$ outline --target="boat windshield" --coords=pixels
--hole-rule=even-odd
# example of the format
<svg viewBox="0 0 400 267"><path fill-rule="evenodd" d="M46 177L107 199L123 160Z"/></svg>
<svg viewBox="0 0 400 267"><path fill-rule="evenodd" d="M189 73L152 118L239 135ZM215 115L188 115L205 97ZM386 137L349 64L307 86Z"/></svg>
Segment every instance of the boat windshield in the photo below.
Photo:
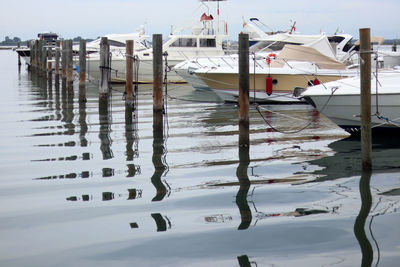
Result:
<svg viewBox="0 0 400 267"><path fill-rule="evenodd" d="M201 38L200 41L200 47L216 47L216 40L211 38Z"/></svg>
<svg viewBox="0 0 400 267"><path fill-rule="evenodd" d="M197 42L196 38L178 38L178 39L174 41L171 45L171 47L197 47Z"/></svg>

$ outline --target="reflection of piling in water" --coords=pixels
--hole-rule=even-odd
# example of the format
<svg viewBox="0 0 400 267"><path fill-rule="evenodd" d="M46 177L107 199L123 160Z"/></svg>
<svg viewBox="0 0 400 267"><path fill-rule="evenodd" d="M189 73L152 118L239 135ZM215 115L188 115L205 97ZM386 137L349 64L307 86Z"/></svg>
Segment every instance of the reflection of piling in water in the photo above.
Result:
<svg viewBox="0 0 400 267"><path fill-rule="evenodd" d="M61 120L61 109L60 92L60 83L56 81L55 84L55 100L56 116L56 120Z"/></svg>
<svg viewBox="0 0 400 267"><path fill-rule="evenodd" d="M239 147L239 164L236 171L236 174L239 181L239 189L236 196L236 203L239 209L241 216L241 223L238 228L239 230L243 230L249 227L252 220L252 214L247 200L247 196L250 186L250 181L247 174L248 167L250 162L249 151L249 147Z"/></svg>
<svg viewBox="0 0 400 267"><path fill-rule="evenodd" d="M154 213L152 214L151 215L154 220L155 220L157 227L157 232L164 231L168 230L167 229L167 226L170 227L169 222L167 224L167 222L160 213Z"/></svg>
<svg viewBox="0 0 400 267"><path fill-rule="evenodd" d="M139 153L138 150L138 140L139 140L137 131L138 117L138 113L137 115L138 110L133 108L133 106L126 102L125 109L125 127L126 149L126 161L133 161L136 156L137 158ZM140 174L140 167L133 164L127 164L128 169L128 173L127 177L131 177L135 176L139 172Z"/></svg>
<svg viewBox="0 0 400 267"><path fill-rule="evenodd" d="M362 254L362 261L361 266L371 266L373 259L373 250L371 244L366 235L365 230L365 223L371 209L372 203L372 197L370 187L371 171L366 171L362 173L359 185L361 200L361 207L358 215L355 221L354 226L354 233L360 246Z"/></svg>
<svg viewBox="0 0 400 267"><path fill-rule="evenodd" d="M132 105L126 104L125 107L125 126L126 148L126 160L129 161L133 161L134 158L138 156L138 136L137 132L138 128L137 123L138 125L138 118L137 109L134 109Z"/></svg>
<svg viewBox="0 0 400 267"><path fill-rule="evenodd" d="M155 170L153 175L151 178L152 183L156 189L156 195L153 199L153 201L159 201L164 198L168 191L167 187L162 183L161 178L166 169L163 159L165 153L163 131L163 115L162 111L153 111L153 153L152 160Z"/></svg>
<svg viewBox="0 0 400 267"><path fill-rule="evenodd" d="M75 133L74 115L74 94L73 90L69 91L64 88L62 88L62 117L61 121L65 122L64 128L65 126L66 130L64 133L66 135L74 135Z"/></svg>
<svg viewBox="0 0 400 267"><path fill-rule="evenodd" d="M99 101L99 121L100 127L99 136L101 144L100 147L103 157L104 160L113 158L113 153L111 149L111 145L112 141L110 135L110 118L111 114L110 109L110 101L109 97L105 98L100 98Z"/></svg>
<svg viewBox="0 0 400 267"><path fill-rule="evenodd" d="M79 101L79 117L80 133L79 131L80 145L82 147L87 147L88 142L86 138L86 135L88 131L88 128L86 120L87 115L86 110L86 102Z"/></svg>

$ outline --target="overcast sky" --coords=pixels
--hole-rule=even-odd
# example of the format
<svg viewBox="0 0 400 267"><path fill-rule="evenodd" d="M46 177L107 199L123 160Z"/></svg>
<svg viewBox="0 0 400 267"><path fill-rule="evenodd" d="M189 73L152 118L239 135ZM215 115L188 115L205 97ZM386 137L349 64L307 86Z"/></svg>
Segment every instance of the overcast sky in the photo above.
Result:
<svg viewBox="0 0 400 267"><path fill-rule="evenodd" d="M36 38L38 32L50 31L57 33L64 38L71 38L79 36L86 38L93 38L111 33L123 33L134 32L141 25L145 25L146 33L150 35L154 33L169 34L172 25L176 28L189 26L199 20L201 14L206 10L199 0L71 0L67 1L53 0L1 0L0 31L0 41L4 40L5 36L12 38L16 36L23 40ZM306 34L316 34L322 31L328 34L332 34L338 29L344 32L351 34L358 40L359 28L371 28L371 34L383 36L387 39L400 38L400 0L337 0L333 1L319 0L308 0L303 1L291 0L268 1L264 0L229 0L220 3L220 18L228 22L229 35L231 40L237 40L237 34L242 30L243 18L247 20L252 17L256 17L274 30L285 30L289 28L292 20L296 22L297 31ZM215 7L215 3L210 3L210 7Z"/></svg>

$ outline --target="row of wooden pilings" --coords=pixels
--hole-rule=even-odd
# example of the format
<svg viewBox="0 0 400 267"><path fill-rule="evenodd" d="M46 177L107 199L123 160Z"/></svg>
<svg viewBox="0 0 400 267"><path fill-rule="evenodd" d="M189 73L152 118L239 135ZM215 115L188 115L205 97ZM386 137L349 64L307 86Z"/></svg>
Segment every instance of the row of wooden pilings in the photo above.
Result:
<svg viewBox="0 0 400 267"><path fill-rule="evenodd" d="M59 82L60 58L61 56L61 75L63 84L68 90L73 90L73 59L72 40L63 40L61 50L59 41L57 42L54 54L53 48L46 46L45 40L37 40L31 48L31 67L41 75L51 78L53 70L52 62L48 62L54 55L55 59L55 81ZM360 29L360 48L362 61L361 76L361 90L362 142L363 168L370 169L372 165L371 160L370 95L370 33L369 29ZM250 144L249 134L249 34L239 34L239 130L239 152L243 152L247 151L247 153L239 153L245 161L249 161L248 153ZM153 44L153 121L154 133L162 133L163 121L163 65L162 34L154 34L152 42ZM111 88L110 78L111 68L111 63L110 50L107 38L101 38L100 49L100 68L99 99L107 98ZM133 101L133 41L129 39L126 43L126 105L132 105ZM79 53L79 101L86 101L85 85L86 75L86 42L81 39Z"/></svg>
<svg viewBox="0 0 400 267"><path fill-rule="evenodd" d="M59 83L61 77L63 87L69 90L73 90L74 80L73 44L72 40L57 41L55 46L47 45L45 40L37 40L30 46L30 70L37 73L38 75L46 78L51 81L54 73L55 82ZM86 101L86 40L80 40L79 51L79 101Z"/></svg>

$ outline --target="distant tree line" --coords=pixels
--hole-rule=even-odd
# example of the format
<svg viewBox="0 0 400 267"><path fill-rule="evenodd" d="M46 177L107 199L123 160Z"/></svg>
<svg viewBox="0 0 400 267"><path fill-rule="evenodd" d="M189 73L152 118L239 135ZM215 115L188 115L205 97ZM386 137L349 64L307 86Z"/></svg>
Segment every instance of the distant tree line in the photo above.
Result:
<svg viewBox="0 0 400 267"><path fill-rule="evenodd" d="M11 39L9 36L6 36L4 41L0 42L0 46L16 46L19 44L22 46L26 46L31 40L20 41L22 40L18 37L15 37ZM82 38L83 40L83 38L79 36L72 39L74 43L79 43ZM84 39L88 42L92 41L94 39Z"/></svg>
<svg viewBox="0 0 400 267"><path fill-rule="evenodd" d="M0 42L0 45L5 46L17 46L19 42L20 44L21 45L27 45L25 44L29 41L25 41L23 43L19 37L15 37L12 39L8 36L6 36L4 41L2 42Z"/></svg>

